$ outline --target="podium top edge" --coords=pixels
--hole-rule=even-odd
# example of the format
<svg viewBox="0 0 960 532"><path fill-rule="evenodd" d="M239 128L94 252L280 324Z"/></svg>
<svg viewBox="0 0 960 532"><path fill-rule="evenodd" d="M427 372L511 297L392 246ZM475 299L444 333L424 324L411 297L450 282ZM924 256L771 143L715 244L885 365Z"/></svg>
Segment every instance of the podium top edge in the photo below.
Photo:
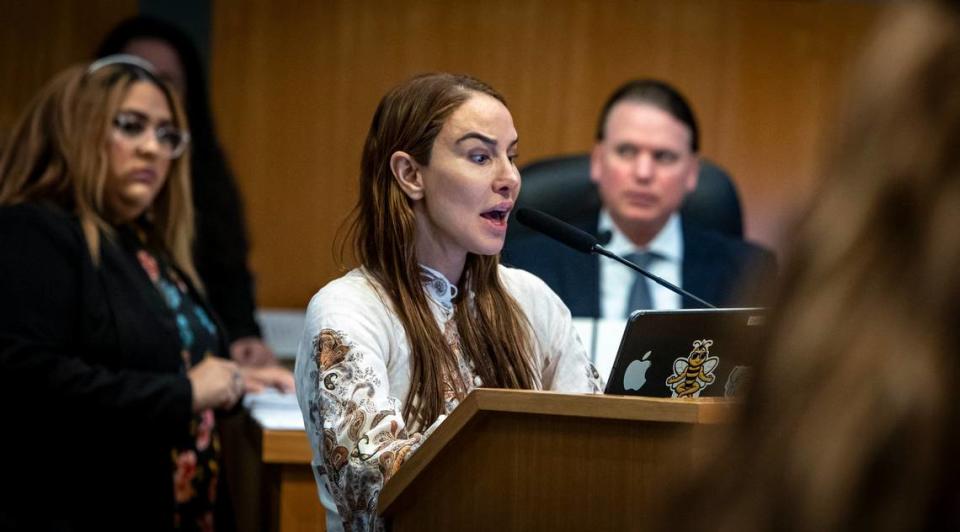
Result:
<svg viewBox="0 0 960 532"><path fill-rule="evenodd" d="M731 399L713 398L679 399L597 394L574 394L546 391L516 390L484 388L477 388L462 402L466 405L475 402L475 409L490 411L630 420L690 423L725 423L731 420L740 403Z"/></svg>

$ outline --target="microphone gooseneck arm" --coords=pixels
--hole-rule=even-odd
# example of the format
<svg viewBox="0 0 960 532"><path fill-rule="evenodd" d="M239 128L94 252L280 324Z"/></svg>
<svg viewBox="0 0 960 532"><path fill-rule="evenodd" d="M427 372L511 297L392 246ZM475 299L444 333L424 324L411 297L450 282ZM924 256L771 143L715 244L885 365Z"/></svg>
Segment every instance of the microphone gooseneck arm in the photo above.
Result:
<svg viewBox="0 0 960 532"><path fill-rule="evenodd" d="M662 286L680 295L695 301L707 308L717 309L717 307L683 289L649 272L630 261L606 249L602 246L598 244L594 244L591 248L590 252L610 258L630 268Z"/></svg>
<svg viewBox="0 0 960 532"><path fill-rule="evenodd" d="M576 227L543 212L527 208L520 208L517 212L517 219L520 223L561 243L575 250L585 253L602 255L621 263L677 294L695 301L707 308L717 309L717 307L647 271L635 264L604 248L598 241L596 237Z"/></svg>

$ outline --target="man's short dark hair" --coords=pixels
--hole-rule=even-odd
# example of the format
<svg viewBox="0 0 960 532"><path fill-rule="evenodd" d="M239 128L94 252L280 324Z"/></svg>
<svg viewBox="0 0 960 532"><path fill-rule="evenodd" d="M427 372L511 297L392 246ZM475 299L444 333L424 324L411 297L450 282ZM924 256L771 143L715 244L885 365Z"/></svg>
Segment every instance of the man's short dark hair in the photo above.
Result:
<svg viewBox="0 0 960 532"><path fill-rule="evenodd" d="M604 138L606 121L611 110L615 105L623 101L629 101L649 104L666 112L688 127L691 133L691 151L695 153L699 151L699 132L697 122L693 112L687 100L673 87L665 82L652 79L632 80L619 87L608 99L602 108L596 132L596 140L601 142Z"/></svg>

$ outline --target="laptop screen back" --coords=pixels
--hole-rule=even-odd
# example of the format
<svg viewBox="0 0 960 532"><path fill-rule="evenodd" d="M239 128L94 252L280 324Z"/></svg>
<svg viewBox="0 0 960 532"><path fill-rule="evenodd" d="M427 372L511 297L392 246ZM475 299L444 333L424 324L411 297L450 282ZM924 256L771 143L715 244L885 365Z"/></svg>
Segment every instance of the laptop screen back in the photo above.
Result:
<svg viewBox="0 0 960 532"><path fill-rule="evenodd" d="M656 397L731 397L737 395L749 378L751 357L756 348L764 319L764 309L751 308L747 309L699 309L664 311L636 311L629 319L605 389L606 394L637 395Z"/></svg>

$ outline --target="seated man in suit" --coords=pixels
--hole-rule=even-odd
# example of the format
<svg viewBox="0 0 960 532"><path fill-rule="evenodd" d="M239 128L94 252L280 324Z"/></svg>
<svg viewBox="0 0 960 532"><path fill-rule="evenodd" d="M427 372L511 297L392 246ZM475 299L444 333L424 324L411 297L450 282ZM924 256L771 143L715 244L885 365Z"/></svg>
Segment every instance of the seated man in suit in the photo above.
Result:
<svg viewBox="0 0 960 532"><path fill-rule="evenodd" d="M762 304L760 297L764 280L771 278L776 267L773 255L763 248L685 222L678 213L686 195L696 187L699 169L699 143L697 122L688 103L672 86L652 79L627 82L610 96L601 113L590 163L591 180L597 185L602 205L600 209L579 220L567 220L599 238L606 248L629 259L666 280L718 306L753 306ZM614 261L580 253L540 235L527 235L507 241L502 262L527 270L541 277L564 301L576 317L624 318L637 308L670 309L700 307L698 303L679 296Z"/></svg>

